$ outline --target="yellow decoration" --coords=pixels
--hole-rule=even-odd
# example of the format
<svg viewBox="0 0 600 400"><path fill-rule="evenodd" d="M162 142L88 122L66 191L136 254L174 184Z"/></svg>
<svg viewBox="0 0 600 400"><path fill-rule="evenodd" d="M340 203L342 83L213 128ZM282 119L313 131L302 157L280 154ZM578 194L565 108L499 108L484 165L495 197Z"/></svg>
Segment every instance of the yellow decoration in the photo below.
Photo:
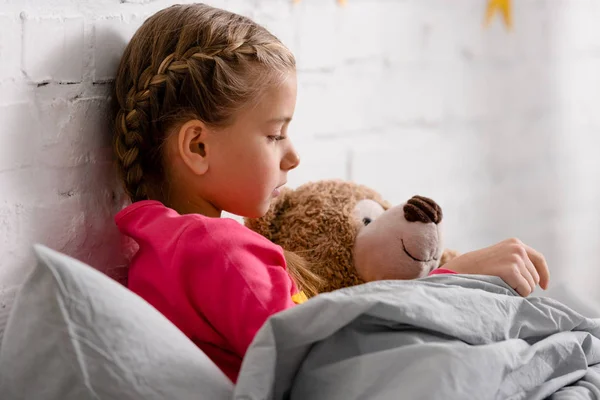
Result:
<svg viewBox="0 0 600 400"><path fill-rule="evenodd" d="M304 292L302 291L300 291L292 296L292 301L296 304L301 304L308 300L308 299Z"/></svg>
<svg viewBox="0 0 600 400"><path fill-rule="evenodd" d="M506 25L510 30L512 27L512 13L511 0L489 0L488 7L487 6L485 25L488 27L490 23L496 12L501 12Z"/></svg>

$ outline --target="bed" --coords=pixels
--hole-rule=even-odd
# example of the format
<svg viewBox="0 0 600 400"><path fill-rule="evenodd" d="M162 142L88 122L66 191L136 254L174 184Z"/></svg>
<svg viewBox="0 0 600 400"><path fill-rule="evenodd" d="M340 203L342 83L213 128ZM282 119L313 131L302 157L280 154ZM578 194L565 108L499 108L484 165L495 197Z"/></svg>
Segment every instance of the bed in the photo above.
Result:
<svg viewBox="0 0 600 400"><path fill-rule="evenodd" d="M400 398L487 399L600 399L600 319L600 308L578 297L566 287L556 287L547 294L562 301L544 297L521 298L496 277L440 275L414 281L375 282L316 297L298 307L273 316L262 328L248 351L235 387L191 341L141 298L89 266L38 244L35 248L38 263L17 295L0 346L0 398L5 399L211 399L396 399Z"/></svg>

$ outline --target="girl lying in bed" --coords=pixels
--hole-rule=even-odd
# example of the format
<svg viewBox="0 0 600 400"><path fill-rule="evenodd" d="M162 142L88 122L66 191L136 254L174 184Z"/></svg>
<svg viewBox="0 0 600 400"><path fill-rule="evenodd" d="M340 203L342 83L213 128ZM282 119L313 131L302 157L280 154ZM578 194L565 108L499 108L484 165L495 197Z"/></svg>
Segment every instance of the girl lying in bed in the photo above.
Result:
<svg viewBox="0 0 600 400"><path fill-rule="evenodd" d="M291 279L282 249L233 220L219 217L223 211L246 217L260 217L266 213L272 199L286 182L288 173L299 165L300 159L287 132L296 104L296 77L294 56L279 40L265 29L247 18L205 5L174 5L153 15L140 27L125 50L117 73L114 90L114 150L126 191L133 203L115 216L119 229L138 243L139 250L130 264L129 287L159 310L188 336L235 382L245 353L255 334L269 316L296 305L303 291L314 290L308 283ZM458 273L495 275L501 277L522 295L527 296L538 284L545 289L548 283L548 268L542 255L519 241L509 240L456 258L444 267ZM296 271L295 276L306 276L307 271Z"/></svg>

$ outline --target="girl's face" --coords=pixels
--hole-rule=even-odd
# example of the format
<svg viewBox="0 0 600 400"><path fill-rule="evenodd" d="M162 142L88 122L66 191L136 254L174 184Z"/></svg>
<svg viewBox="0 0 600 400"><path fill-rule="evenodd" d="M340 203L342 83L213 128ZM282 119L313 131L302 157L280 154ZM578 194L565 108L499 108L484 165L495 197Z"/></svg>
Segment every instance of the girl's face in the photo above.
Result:
<svg viewBox="0 0 600 400"><path fill-rule="evenodd" d="M223 211L246 217L254 218L262 216L268 211L272 198L278 195L278 189L287 182L287 172L299 165L299 158L287 134L288 126L293 116L296 102L297 84L295 73L290 73L283 82L265 90L257 103L238 111L232 124L225 128L217 129L205 129L204 139L198 139L203 145L202 155L206 170L187 175L187 179L181 180L179 193L183 191L188 203L195 203L197 211L188 206L186 211L218 216ZM191 171L193 163L186 163ZM186 174L177 174L183 178Z"/></svg>
<svg viewBox="0 0 600 400"><path fill-rule="evenodd" d="M246 217L260 217L267 212L272 198L278 194L278 189L287 182L287 172L299 165L299 158L287 133L288 126L293 116L296 102L297 86L295 74L290 74L284 82L266 90L257 105L241 111L231 126L214 133L215 139L209 173L211 178L207 186L207 195L218 209Z"/></svg>

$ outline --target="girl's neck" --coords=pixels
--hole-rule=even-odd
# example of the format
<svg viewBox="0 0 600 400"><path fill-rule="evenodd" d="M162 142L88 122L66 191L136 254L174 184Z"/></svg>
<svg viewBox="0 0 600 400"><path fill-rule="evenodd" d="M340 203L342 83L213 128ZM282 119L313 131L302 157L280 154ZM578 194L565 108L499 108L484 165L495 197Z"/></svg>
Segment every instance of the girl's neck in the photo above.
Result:
<svg viewBox="0 0 600 400"><path fill-rule="evenodd" d="M192 200L187 200L178 202L176 201L171 201L167 206L174 209L180 214L200 214L208 217L215 218L221 218L221 211L208 202L202 199L194 199Z"/></svg>
<svg viewBox="0 0 600 400"><path fill-rule="evenodd" d="M180 214L198 214L213 218L220 218L222 211L219 209L209 202L197 196L191 196L186 193L174 193L171 191L163 201L166 206L175 210Z"/></svg>

